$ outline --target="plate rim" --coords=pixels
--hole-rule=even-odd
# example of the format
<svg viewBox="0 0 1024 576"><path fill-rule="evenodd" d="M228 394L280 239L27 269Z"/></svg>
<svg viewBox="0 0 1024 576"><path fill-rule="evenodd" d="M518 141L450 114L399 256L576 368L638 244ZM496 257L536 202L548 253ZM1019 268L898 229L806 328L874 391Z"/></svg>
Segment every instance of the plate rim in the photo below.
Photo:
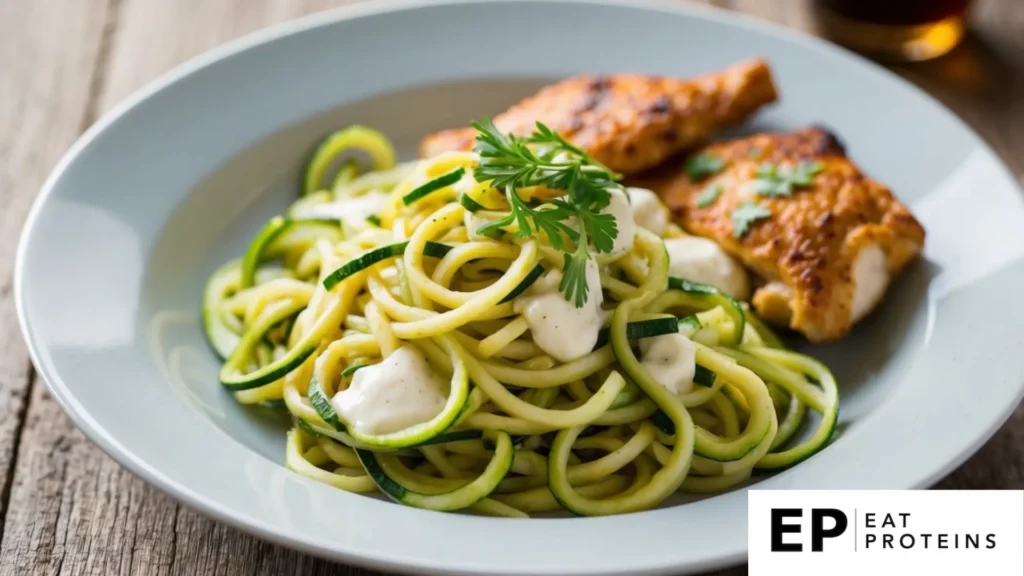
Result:
<svg viewBox="0 0 1024 576"><path fill-rule="evenodd" d="M124 115L167 87L208 66L260 45L341 21L425 7L492 3L485 0L370 0L337 7L276 24L245 34L185 60L133 92L82 133L52 169L32 204L20 234L14 262L13 281L14 301L19 327L33 365L54 398L78 429L120 465L183 505L253 536L296 550L327 559L370 568L413 573L426 568L435 573L454 574L470 573L467 569L398 561L353 548L324 548L288 534L279 528L241 515L199 490L179 483L150 465L111 435L76 399L53 365L42 360L41 345L34 339L25 304L25 259L30 237L37 226L37 220L55 187L68 168L91 143ZM675 0L497 0L502 3L538 4L569 4L587 6L618 6L633 9L660 11L745 29L752 29L805 49L830 53L852 65L860 66L930 102L980 148L997 160L997 166L1021 193L1020 182L1009 169L1002 156L964 120L935 97L903 77L846 49L805 33L745 14L711 6L680 3ZM1015 404L1004 407L1001 414L965 449L910 488L926 488L958 467L975 453L1005 424L1024 396L1024 382L1019 382ZM645 566L629 573L658 573L709 570L737 564L746 561L746 545L733 553L703 562L689 562L684 566L663 563ZM488 568L487 573L500 574L510 573L507 568Z"/></svg>

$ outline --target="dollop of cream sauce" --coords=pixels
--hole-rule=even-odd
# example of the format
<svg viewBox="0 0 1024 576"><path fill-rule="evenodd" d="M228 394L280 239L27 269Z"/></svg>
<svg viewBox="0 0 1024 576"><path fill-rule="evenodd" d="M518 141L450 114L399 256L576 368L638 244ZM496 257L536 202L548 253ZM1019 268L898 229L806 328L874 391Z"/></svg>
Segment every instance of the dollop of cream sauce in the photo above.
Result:
<svg viewBox="0 0 1024 576"><path fill-rule="evenodd" d="M568 302L559 290L560 273L550 273L536 282L525 295L518 297L514 305L514 310L525 318L529 327L534 343L546 353L561 362L568 362L584 356L593 350L607 315L601 308L603 301L598 263L591 258L587 263L585 271L588 289L588 297L586 303L578 309L573 302Z"/></svg>
<svg viewBox="0 0 1024 576"><path fill-rule="evenodd" d="M614 217L617 229L617 235L614 241L611 253L612 256L619 256L633 249L637 225L634 220L633 212L629 199L623 191L615 189L610 191L610 204L601 210L601 214L609 214Z"/></svg>
<svg viewBox="0 0 1024 576"><path fill-rule="evenodd" d="M414 425L429 421L442 411L446 403L446 380L434 371L422 353L415 346L403 345L380 363L362 368L355 372L350 386L333 397L332 403L336 410L356 431L366 434L387 434L406 429Z"/></svg>
<svg viewBox="0 0 1024 576"><path fill-rule="evenodd" d="M712 286L739 300L745 300L749 296L750 288L749 278L746 271L740 264L713 241L695 236L688 236L664 240L670 259L669 269L670 275Z"/></svg>
<svg viewBox="0 0 1024 576"><path fill-rule="evenodd" d="M693 388L693 380L696 369L695 357L696 353L696 345L685 336L681 334L668 334L639 340L639 345L641 352L641 364L660 385L675 394L685 394Z"/></svg>
<svg viewBox="0 0 1024 576"><path fill-rule="evenodd" d="M667 208L661 201L657 194L648 189L635 187L627 188L633 220L636 226L644 228L660 236L664 234L669 222L669 213Z"/></svg>

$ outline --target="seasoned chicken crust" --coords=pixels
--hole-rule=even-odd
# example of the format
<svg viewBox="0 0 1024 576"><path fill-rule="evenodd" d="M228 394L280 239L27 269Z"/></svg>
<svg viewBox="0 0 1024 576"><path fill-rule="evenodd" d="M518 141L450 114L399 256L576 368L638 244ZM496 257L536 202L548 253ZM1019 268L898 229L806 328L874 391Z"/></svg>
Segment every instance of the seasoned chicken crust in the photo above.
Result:
<svg viewBox="0 0 1024 576"><path fill-rule="evenodd" d="M865 176L846 156L843 148L833 135L820 128L810 128L783 134L766 133L706 147L701 153L715 156L728 162L722 171L697 183L692 181L678 162L637 179L632 184L652 189L661 196L685 231L714 240L768 282L755 292L751 304L767 321L790 327L817 342L841 339L882 297L889 281L922 252L926 232L905 206L884 185ZM782 166L818 161L822 168L809 187L797 187L789 197L756 197L750 190L759 165L766 162ZM752 223L747 234L736 237L730 215L739 204L751 200L769 208L772 216ZM698 206L698 198L709 186L721 186L721 195L705 207Z"/></svg>
<svg viewBox="0 0 1024 576"><path fill-rule="evenodd" d="M632 74L592 75L577 76L547 87L494 118L494 123L502 132L522 136L530 134L539 120L616 172L632 174L655 166L674 154L704 143L715 133L740 123L762 106L775 101L777 94L768 65L762 60L751 60L736 64L720 71L691 79L680 79ZM428 136L421 143L421 156L429 157L445 151L471 149L477 132L471 126L439 132Z"/></svg>

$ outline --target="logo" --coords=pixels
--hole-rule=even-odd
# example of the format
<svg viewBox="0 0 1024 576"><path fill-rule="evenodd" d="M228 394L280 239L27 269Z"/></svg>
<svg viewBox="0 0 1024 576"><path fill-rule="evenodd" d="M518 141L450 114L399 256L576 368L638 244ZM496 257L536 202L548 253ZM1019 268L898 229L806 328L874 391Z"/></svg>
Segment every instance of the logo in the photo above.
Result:
<svg viewBox="0 0 1024 576"><path fill-rule="evenodd" d="M847 516L842 510L831 508L816 508L810 510L811 524L810 530L812 551L819 552L824 551L824 539L829 538L835 538L845 533L849 523ZM772 508L771 513L771 552L802 552L804 548L802 543L785 543L782 538L785 533L801 533L801 525L796 523L785 523L786 518L802 519L803 515L803 510L799 508ZM825 528L825 519L831 519L832 523L831 528Z"/></svg>
<svg viewBox="0 0 1024 576"><path fill-rule="evenodd" d="M910 571L940 574L965 572L999 576L1024 574L1024 491L752 491L748 492L749 573L753 576L783 574L791 576L831 574L886 574Z"/></svg>

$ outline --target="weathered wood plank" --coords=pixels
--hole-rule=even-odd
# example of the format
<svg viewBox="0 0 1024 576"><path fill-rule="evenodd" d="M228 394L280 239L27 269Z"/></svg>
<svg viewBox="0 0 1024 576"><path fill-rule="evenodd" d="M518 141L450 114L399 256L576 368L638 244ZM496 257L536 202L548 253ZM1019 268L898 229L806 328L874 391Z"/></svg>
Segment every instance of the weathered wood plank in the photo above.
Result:
<svg viewBox="0 0 1024 576"><path fill-rule="evenodd" d="M170 566L174 534L175 504L157 493L101 453L73 428L41 383L37 383L32 395L12 491L12 505L0 555L0 573L111 574L165 573Z"/></svg>
<svg viewBox="0 0 1024 576"><path fill-rule="evenodd" d="M85 0L71 4L57 0L0 3L0 520L6 516L13 471L12 465L18 448L32 371L25 346L20 335L14 311L11 274L13 270L14 252L26 213L49 170L87 122L92 74L102 39L106 0Z"/></svg>

